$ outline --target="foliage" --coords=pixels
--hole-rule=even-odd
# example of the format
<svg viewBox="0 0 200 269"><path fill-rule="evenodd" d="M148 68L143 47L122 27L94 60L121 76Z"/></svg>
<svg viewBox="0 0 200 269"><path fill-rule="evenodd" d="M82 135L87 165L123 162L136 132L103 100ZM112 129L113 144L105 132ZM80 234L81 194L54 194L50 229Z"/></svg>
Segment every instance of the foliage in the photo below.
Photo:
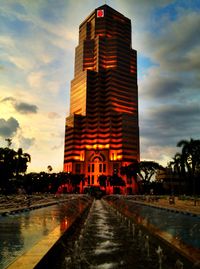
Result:
<svg viewBox="0 0 200 269"><path fill-rule="evenodd" d="M122 166L120 170L120 174L122 175L126 175L127 177L127 178L131 179L132 177L136 177L136 176L139 171L139 163L136 161L127 166Z"/></svg>
<svg viewBox="0 0 200 269"><path fill-rule="evenodd" d="M200 175L200 140L195 140L191 138L188 142L188 140L182 140L177 143L177 147L181 147L182 148L181 153L177 154L176 154L174 158L176 162L176 166L174 168L177 166L177 170L181 177L182 177L186 184L186 191L195 194L198 190L200 186L199 187L200 184L198 179ZM173 165L173 163L170 164Z"/></svg>
<svg viewBox="0 0 200 269"><path fill-rule="evenodd" d="M114 175L110 176L109 181L110 181L110 185L113 186L125 186L125 181L120 177L116 174L112 174Z"/></svg>
<svg viewBox="0 0 200 269"><path fill-rule="evenodd" d="M103 175L100 175L98 178L99 184L100 186L105 187L106 187L106 184L107 176Z"/></svg>
<svg viewBox="0 0 200 269"><path fill-rule="evenodd" d="M195 172L198 170L200 163L200 140L198 140L190 139L190 141L184 140L179 141L177 144L178 147L182 147L182 156L183 164L185 164L184 170L185 169L188 173L189 175L193 177L195 176Z"/></svg>
<svg viewBox="0 0 200 269"><path fill-rule="evenodd" d="M4 148L0 148L0 187L4 192L8 193L13 191L13 181L18 179L22 177L25 173L27 169L27 163L31 161L30 155L26 153L23 153L23 151L20 147L16 152L14 149L11 149L8 147Z"/></svg>
<svg viewBox="0 0 200 269"><path fill-rule="evenodd" d="M151 161L141 161L139 164L139 174L142 179L142 180L144 184L148 184L151 180L154 174L155 176L156 172L160 169L163 169L163 167L159 164L157 162Z"/></svg>

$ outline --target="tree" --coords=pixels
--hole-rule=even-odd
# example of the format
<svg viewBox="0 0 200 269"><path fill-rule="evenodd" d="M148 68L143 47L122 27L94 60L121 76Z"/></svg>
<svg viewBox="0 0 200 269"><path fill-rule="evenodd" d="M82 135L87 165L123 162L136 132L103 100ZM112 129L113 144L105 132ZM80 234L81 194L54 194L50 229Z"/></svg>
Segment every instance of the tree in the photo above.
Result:
<svg viewBox="0 0 200 269"><path fill-rule="evenodd" d="M190 141L186 140L182 140L177 143L177 147L182 147L182 154L183 162L185 167L184 167L186 171L188 176L187 179L187 183L191 190L193 188L193 193L195 193L196 179L197 178L199 174L200 158L200 140L195 140L191 138Z"/></svg>
<svg viewBox="0 0 200 269"><path fill-rule="evenodd" d="M142 180L144 187L145 191L147 191L153 177L157 172L159 170L164 168L159 164L157 162L151 161L141 161L139 164L139 170L140 170L139 174Z"/></svg>
<svg viewBox="0 0 200 269"><path fill-rule="evenodd" d="M180 178L183 177L185 177L185 165L184 156L180 153L176 153L174 157L173 158L173 162L172 160L169 164L170 169L171 168L173 173L176 174L178 174Z"/></svg>
<svg viewBox="0 0 200 269"><path fill-rule="evenodd" d="M125 182L121 177L116 174L112 174L114 175L110 176L109 181L110 181L110 185L113 186L125 186Z"/></svg>
<svg viewBox="0 0 200 269"><path fill-rule="evenodd" d="M122 166L120 169L120 174L122 175L126 175L127 179L131 179L132 177L136 177L136 176L139 171L139 163L136 161L127 166Z"/></svg>
<svg viewBox="0 0 200 269"><path fill-rule="evenodd" d="M48 165L47 167L48 173L52 172L53 169L51 165Z"/></svg>
<svg viewBox="0 0 200 269"><path fill-rule="evenodd" d="M7 147L5 148L0 148L0 176L1 174L0 185L1 189L7 192L9 191L10 180L13 176L13 174L15 170L15 163L14 158L16 153L14 150Z"/></svg>
<svg viewBox="0 0 200 269"><path fill-rule="evenodd" d="M85 175L81 174L70 174L70 182L73 187L74 191L75 192L79 192L78 186L79 186L82 180L83 183L85 179Z"/></svg>
<svg viewBox="0 0 200 269"><path fill-rule="evenodd" d="M130 184L135 183L133 184L138 187L135 188L134 186L134 190L132 189L131 188L130 193L134 192L135 193L139 191L140 193L141 191L141 187L137 179L138 178L137 175L139 172L139 164L137 160L135 160L135 161L128 165L124 166L123 165L120 169L120 173L123 177L125 175L127 179L127 183Z"/></svg>
<svg viewBox="0 0 200 269"><path fill-rule="evenodd" d="M15 163L15 173L17 178L20 173L24 174L26 172L27 168L27 163L31 161L31 156L27 153L23 153L23 152L22 148L19 148L17 152L16 152L14 157Z"/></svg>
<svg viewBox="0 0 200 269"><path fill-rule="evenodd" d="M106 184L107 176L103 175L100 175L98 178L98 179L100 186L105 187L106 187Z"/></svg>
<svg viewBox="0 0 200 269"><path fill-rule="evenodd" d="M18 182L13 180L14 178L18 180L20 174L23 176L27 169L27 164L30 160L30 155L26 153L23 153L23 151L20 147L17 152L14 150L8 147L4 148L0 148L0 173L1 177L0 186L5 192L12 192L16 190L14 190L17 186Z"/></svg>
<svg viewBox="0 0 200 269"><path fill-rule="evenodd" d="M8 145L8 149L12 144L12 139L10 138L6 138L5 141L7 141Z"/></svg>

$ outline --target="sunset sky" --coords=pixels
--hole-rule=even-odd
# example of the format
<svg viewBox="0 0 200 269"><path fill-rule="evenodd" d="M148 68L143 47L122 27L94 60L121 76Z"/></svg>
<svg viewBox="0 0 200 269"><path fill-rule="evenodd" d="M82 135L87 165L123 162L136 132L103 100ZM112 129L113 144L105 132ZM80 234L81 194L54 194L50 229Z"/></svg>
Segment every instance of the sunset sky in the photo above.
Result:
<svg viewBox="0 0 200 269"><path fill-rule="evenodd" d="M12 145L14 149L22 147L24 151L30 154L32 158L28 171L47 171L47 166L51 165L55 172L62 171L63 163L64 139L65 118L69 110L69 100L70 82L73 78L75 48L78 43L79 24L97 7L103 5L105 1L91 0L0 0L0 147L6 146L5 138L12 138ZM175 153L179 150L176 145L180 139L200 138L200 0L106 0L107 4L132 20L132 46L138 53L139 122L140 128L141 160L153 160L165 165L170 161Z"/></svg>

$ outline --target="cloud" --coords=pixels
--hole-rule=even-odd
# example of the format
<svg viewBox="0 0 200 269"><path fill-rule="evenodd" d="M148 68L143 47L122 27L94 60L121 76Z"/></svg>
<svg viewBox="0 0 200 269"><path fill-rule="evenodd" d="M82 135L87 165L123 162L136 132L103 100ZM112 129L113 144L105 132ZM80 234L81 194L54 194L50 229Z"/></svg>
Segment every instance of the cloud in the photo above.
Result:
<svg viewBox="0 0 200 269"><path fill-rule="evenodd" d="M31 105L27 103L21 102L18 103L18 102L14 104L15 109L20 113L24 114L37 113L38 107L35 105Z"/></svg>
<svg viewBox="0 0 200 269"><path fill-rule="evenodd" d="M154 24L154 17L152 17L153 23L146 29L146 33L142 32L142 38L139 33L140 41L140 48L146 57L149 57L151 61L157 64L156 66L149 66L145 74L141 78L139 82L140 121L141 147L141 154L142 158L155 159L167 162L167 157L171 159L177 150L176 143L182 139L191 139L189 138L199 139L200 127L200 108L199 104L200 100L200 94L199 90L200 84L200 77L199 73L200 63L199 59L200 47L200 28L199 30L200 19L198 10L192 9L188 7L183 9L181 6L173 5L175 15L172 20L169 16L165 17L164 8L162 14L159 18L159 24Z"/></svg>
<svg viewBox="0 0 200 269"><path fill-rule="evenodd" d="M164 104L154 108L147 110L146 115L142 120L141 131L142 140L143 139L152 145L163 146L167 145L171 146L176 145L177 142L182 139L188 137L198 138L198 136L200 129L199 125L200 113L200 108L198 103L188 103L190 104L179 105L175 104L165 105Z"/></svg>
<svg viewBox="0 0 200 269"><path fill-rule="evenodd" d="M41 84L42 84L42 80L44 76L44 73L42 72L33 72L29 74L27 79L30 86L33 87L40 88Z"/></svg>
<svg viewBox="0 0 200 269"><path fill-rule="evenodd" d="M14 98L12 97L6 97L1 100L2 104L4 102L11 102L11 103L17 112L22 113L20 114L24 114L37 113L38 107L35 105L24 102L18 101Z"/></svg>
<svg viewBox="0 0 200 269"><path fill-rule="evenodd" d="M49 112L48 114L48 118L51 119L56 119L61 117L58 113L54 112Z"/></svg>
<svg viewBox="0 0 200 269"><path fill-rule="evenodd" d="M1 100L1 102L7 102L8 101L15 102L15 98L8 96L10 97L6 97Z"/></svg>
<svg viewBox="0 0 200 269"><path fill-rule="evenodd" d="M15 64L17 68L18 67L20 69L25 70L30 69L32 67L32 63L26 56L26 58L19 55L20 56L15 55L17 56L9 56L8 59L9 59L11 63Z"/></svg>
<svg viewBox="0 0 200 269"><path fill-rule="evenodd" d="M153 67L148 71L146 76L144 76L144 79L140 82L140 86L141 86L139 89L141 98L150 99L161 98L165 99L167 98L171 99L178 95L181 91L181 89L184 85L184 81L179 80L177 77L167 76L166 74L162 74L162 69L158 67Z"/></svg>
<svg viewBox="0 0 200 269"><path fill-rule="evenodd" d="M21 147L25 150L29 149L30 147L34 145L36 139L34 138L26 138L22 136L21 136L19 140L20 144Z"/></svg>
<svg viewBox="0 0 200 269"><path fill-rule="evenodd" d="M0 118L0 136L1 136L5 138L13 137L19 128L19 123L15 118L11 117L7 120L6 120L2 118Z"/></svg>

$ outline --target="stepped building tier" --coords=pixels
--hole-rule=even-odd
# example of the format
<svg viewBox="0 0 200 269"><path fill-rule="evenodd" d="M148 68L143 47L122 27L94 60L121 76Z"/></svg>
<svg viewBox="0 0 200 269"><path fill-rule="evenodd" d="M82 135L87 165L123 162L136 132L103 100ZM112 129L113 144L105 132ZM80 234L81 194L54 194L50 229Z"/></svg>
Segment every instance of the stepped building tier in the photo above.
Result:
<svg viewBox="0 0 200 269"><path fill-rule="evenodd" d="M64 164L64 171L74 174L82 174L85 178L85 185L99 185L99 176L103 175L108 177L119 171L121 166L126 166L135 161L139 161L139 138L138 115L138 98L137 75L137 52L131 46L131 21L121 14L107 5L103 5L91 13L79 27L79 43L75 51L75 63L74 78L71 82L70 103L70 115L66 118L65 141Z"/></svg>

